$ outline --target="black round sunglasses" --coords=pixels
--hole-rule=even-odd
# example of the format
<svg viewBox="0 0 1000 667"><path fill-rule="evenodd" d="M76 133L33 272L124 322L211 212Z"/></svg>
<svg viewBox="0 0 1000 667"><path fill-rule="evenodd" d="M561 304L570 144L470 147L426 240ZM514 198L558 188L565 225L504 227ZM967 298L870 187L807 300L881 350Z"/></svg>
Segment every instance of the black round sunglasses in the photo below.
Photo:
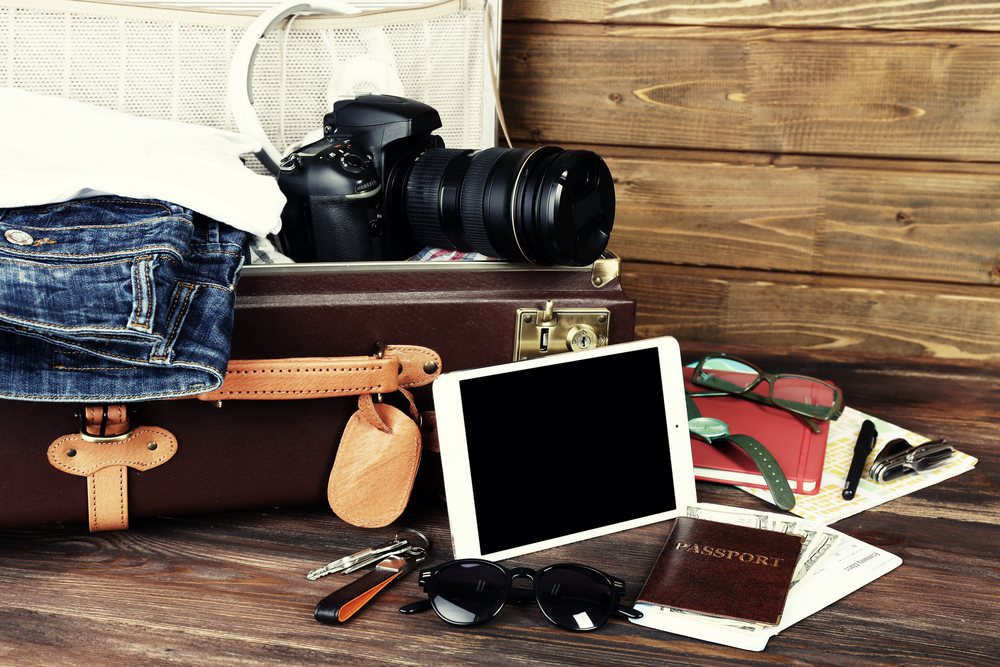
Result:
<svg viewBox="0 0 1000 667"><path fill-rule="evenodd" d="M481 624L494 618L507 602L523 603L535 601L547 619L560 628L576 631L590 631L600 627L616 612L629 618L642 618L642 613L618 603L625 590L625 583L589 566L577 564L554 564L537 571L526 568L509 569L490 561L478 559L464 559L449 562L420 572L419 585L428 593L428 599L404 606L399 610L404 613L415 613L432 608L440 618L454 625L469 626ZM533 589L512 589L512 582L521 576L533 581Z"/></svg>

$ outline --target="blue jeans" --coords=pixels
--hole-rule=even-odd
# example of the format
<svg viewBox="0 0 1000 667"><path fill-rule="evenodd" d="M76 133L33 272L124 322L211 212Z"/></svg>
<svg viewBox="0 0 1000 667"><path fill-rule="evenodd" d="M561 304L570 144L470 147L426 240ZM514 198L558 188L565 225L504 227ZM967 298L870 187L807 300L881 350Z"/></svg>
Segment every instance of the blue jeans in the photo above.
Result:
<svg viewBox="0 0 1000 667"><path fill-rule="evenodd" d="M127 402L191 395L219 387L229 360L236 283L242 267L245 233L168 202L103 196L42 206L0 210L0 398L40 401Z"/></svg>

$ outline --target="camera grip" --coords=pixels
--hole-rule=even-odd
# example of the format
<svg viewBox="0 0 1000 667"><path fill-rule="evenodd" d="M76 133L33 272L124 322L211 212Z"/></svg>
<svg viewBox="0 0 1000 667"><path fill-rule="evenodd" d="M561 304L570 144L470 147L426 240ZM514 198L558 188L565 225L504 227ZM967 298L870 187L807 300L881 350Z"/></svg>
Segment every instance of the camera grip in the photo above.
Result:
<svg viewBox="0 0 1000 667"><path fill-rule="evenodd" d="M371 227L368 220L367 198L350 198L343 196L311 196L309 200L313 239L316 260L328 262L371 261L376 259L372 239Z"/></svg>

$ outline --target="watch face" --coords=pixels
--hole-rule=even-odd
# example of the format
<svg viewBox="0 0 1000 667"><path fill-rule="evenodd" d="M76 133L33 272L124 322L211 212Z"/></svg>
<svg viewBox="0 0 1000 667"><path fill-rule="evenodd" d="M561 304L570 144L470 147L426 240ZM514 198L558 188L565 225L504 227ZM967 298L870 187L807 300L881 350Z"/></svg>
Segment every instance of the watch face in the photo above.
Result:
<svg viewBox="0 0 1000 667"><path fill-rule="evenodd" d="M723 422L717 419L705 417L701 417L689 420L689 430L695 434L709 439L723 437L729 435L728 426Z"/></svg>

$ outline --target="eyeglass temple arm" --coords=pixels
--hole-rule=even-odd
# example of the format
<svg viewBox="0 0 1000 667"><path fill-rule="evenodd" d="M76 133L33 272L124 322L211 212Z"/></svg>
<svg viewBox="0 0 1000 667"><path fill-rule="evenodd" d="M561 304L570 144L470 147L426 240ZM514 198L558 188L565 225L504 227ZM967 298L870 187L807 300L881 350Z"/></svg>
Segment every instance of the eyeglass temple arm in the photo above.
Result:
<svg viewBox="0 0 1000 667"><path fill-rule="evenodd" d="M792 412L793 415L798 418L806 425L816 434L820 433L821 428L816 421L810 418L800 414Z"/></svg>
<svg viewBox="0 0 1000 667"><path fill-rule="evenodd" d="M821 428L816 421L808 417L773 404L766 398L750 392L735 394L728 392L696 392L689 395L699 397L712 397L735 396L743 398L776 408L781 409L798 418L815 433L820 433Z"/></svg>

